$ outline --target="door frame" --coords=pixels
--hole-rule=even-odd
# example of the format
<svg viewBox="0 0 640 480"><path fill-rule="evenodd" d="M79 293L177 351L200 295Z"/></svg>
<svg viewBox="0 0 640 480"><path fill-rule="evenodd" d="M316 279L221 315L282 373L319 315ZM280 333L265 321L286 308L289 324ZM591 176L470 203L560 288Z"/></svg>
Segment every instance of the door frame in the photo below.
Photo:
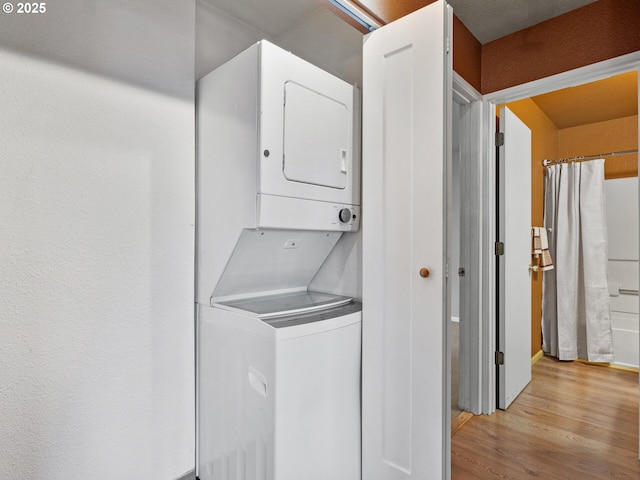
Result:
<svg viewBox="0 0 640 480"><path fill-rule="evenodd" d="M495 231L497 219L495 205L497 186L495 181L496 167L496 151L494 142L496 131L496 106L566 88L580 85L635 70L640 74L640 52L634 52L629 54L491 93L483 96L482 121L483 138L482 136L483 175L478 178L482 195L481 213L483 230L479 240L480 247L484 253L482 283L482 313L479 333L482 346L481 371L490 372L495 370L494 352L496 351L495 324L497 307L496 302L496 270L493 246L497 240ZM482 376L481 385L481 397L487 401L485 414L494 413L496 404L496 373Z"/></svg>
<svg viewBox="0 0 640 480"><path fill-rule="evenodd" d="M477 147L482 143L483 134L482 123L484 106L482 95L456 72L453 71L453 100L461 106L460 131L461 142L460 201L460 216L466 220L460 224L460 265L465 271L465 282L460 282L460 301L459 390L460 409L476 414L488 413L488 399L483 394L483 384L489 381L489 376L494 375L494 368L486 369L483 360L487 355L482 327L485 292L487 287L486 268L484 255L486 238L482 236L482 210L483 200L481 180L485 171L483 163L482 149ZM459 275L454 266L449 275ZM475 237L477 242L461 241Z"/></svg>

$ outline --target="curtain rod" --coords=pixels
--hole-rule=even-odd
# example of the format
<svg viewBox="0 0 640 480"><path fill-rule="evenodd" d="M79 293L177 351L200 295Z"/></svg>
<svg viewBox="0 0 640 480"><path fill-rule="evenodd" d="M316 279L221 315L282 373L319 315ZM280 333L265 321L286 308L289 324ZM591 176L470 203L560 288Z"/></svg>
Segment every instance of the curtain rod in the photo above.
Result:
<svg viewBox="0 0 640 480"><path fill-rule="evenodd" d="M551 165L564 163L568 163L585 161L589 160L600 159L604 157L612 157L622 155L637 154L639 149L634 149L636 150L632 150L613 152L594 155L581 156L566 158L555 160L549 160L545 159L542 163L544 167Z"/></svg>

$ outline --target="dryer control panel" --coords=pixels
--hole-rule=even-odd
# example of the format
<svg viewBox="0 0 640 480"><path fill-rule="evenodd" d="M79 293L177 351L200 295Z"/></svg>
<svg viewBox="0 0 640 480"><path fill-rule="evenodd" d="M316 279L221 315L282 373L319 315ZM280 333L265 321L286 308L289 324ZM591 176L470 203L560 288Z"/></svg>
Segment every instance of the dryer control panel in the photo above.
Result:
<svg viewBox="0 0 640 480"><path fill-rule="evenodd" d="M357 205L322 202L311 200L259 194L258 199L258 219L257 224L258 228L278 228L312 230L352 232L358 231L360 226L360 213L361 207Z"/></svg>

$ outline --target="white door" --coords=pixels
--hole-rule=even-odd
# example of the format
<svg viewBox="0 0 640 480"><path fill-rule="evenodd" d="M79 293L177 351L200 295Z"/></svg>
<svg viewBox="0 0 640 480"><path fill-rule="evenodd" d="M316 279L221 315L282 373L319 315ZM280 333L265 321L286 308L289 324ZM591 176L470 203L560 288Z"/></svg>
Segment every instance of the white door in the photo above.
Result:
<svg viewBox="0 0 640 480"><path fill-rule="evenodd" d="M498 351L503 352L503 364L498 366L498 408L505 410L531 380L531 283L528 269L531 259L531 131L521 120L506 107L500 109L500 130L504 135L504 141L499 151L499 193L498 208L499 240L504 243L504 254L498 256Z"/></svg>
<svg viewBox="0 0 640 480"><path fill-rule="evenodd" d="M447 55L447 38L451 29L450 11L445 2L441 0L369 34L364 44L363 115L363 267L363 399L362 404L363 480L385 480L408 479L431 480L447 478L449 474L449 437L448 402L445 398L447 379L447 331L443 320L446 314L445 189L446 162L451 153L447 136L450 119L451 85L451 55Z"/></svg>

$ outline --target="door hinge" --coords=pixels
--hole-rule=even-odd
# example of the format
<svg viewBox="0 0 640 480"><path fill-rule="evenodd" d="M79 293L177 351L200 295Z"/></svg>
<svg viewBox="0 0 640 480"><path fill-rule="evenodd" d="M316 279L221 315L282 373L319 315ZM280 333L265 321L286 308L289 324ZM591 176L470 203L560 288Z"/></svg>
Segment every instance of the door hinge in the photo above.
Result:
<svg viewBox="0 0 640 480"><path fill-rule="evenodd" d="M504 352L498 351L496 351L495 354L495 364L498 365L504 365Z"/></svg>
<svg viewBox="0 0 640 480"><path fill-rule="evenodd" d="M504 242L495 242L495 254L496 256L500 256L504 255Z"/></svg>
<svg viewBox="0 0 640 480"><path fill-rule="evenodd" d="M450 45L451 43L449 35L446 39L446 53L449 54L450 52Z"/></svg>
<svg viewBox="0 0 640 480"><path fill-rule="evenodd" d="M504 145L504 133L502 132L497 132L495 135L495 145L499 147Z"/></svg>
<svg viewBox="0 0 640 480"><path fill-rule="evenodd" d="M458 276L460 277L464 277L465 275L465 269L461 267L458 270Z"/></svg>

